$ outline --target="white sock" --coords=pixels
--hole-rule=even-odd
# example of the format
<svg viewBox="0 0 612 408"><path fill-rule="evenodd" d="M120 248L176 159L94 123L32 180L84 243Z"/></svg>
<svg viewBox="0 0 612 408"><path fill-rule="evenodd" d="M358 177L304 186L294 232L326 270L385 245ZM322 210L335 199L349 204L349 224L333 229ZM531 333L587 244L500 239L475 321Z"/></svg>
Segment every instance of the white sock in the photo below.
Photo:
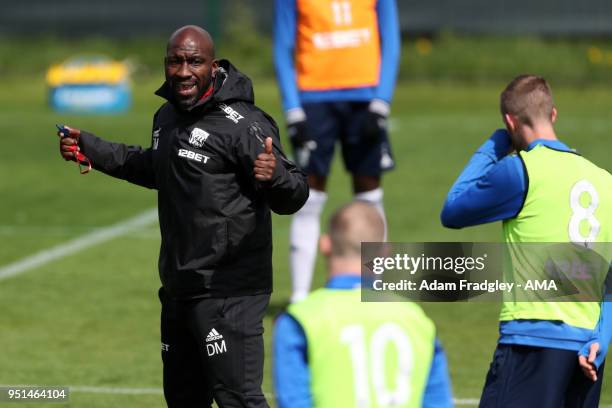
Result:
<svg viewBox="0 0 612 408"><path fill-rule="evenodd" d="M290 232L290 269L292 280L292 293L290 301L293 303L306 297L310 290L311 284L317 252L318 241L320 232L320 215L328 195L324 192L311 189L309 197L307 201L301 209L293 215Z"/></svg>
<svg viewBox="0 0 612 408"><path fill-rule="evenodd" d="M384 227L384 241L388 240L387 239L387 225L383 203L383 191L380 187L375 189L364 192L358 193L354 195L354 201L362 201L374 206L378 210L381 215L383 219Z"/></svg>

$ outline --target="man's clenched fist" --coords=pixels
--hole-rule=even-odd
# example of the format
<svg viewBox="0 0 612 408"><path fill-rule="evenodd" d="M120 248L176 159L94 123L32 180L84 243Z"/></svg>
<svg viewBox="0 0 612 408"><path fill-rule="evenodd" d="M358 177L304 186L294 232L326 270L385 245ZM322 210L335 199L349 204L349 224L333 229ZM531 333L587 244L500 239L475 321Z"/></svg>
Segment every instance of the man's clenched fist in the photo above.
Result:
<svg viewBox="0 0 612 408"><path fill-rule="evenodd" d="M255 178L260 181L267 181L271 180L275 170L276 166L276 159L272 149L272 138L268 136L265 140L265 148L264 153L260 153L254 163L254 170Z"/></svg>
<svg viewBox="0 0 612 408"><path fill-rule="evenodd" d="M70 132L66 135L61 130L57 133L60 138L60 153L63 158L68 161L77 161L76 153L79 151L78 140L80 136L80 130L66 126L63 127Z"/></svg>

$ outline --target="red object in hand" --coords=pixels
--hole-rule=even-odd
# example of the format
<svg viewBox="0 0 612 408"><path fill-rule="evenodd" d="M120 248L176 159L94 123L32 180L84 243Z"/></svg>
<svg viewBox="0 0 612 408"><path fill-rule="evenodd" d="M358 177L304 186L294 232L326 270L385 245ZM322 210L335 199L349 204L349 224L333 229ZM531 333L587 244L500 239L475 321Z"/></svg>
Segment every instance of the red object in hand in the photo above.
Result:
<svg viewBox="0 0 612 408"><path fill-rule="evenodd" d="M80 174L85 174L89 172L92 168L91 162L80 150L78 146L78 139L80 135L80 131L77 129L72 129L63 125L55 125L58 129L58 136L63 140L71 137L74 139L75 143L68 146L67 150L63 150L61 146L62 144L66 145L69 143L60 143L60 152L68 151L73 153L72 158L66 156L62 153L62 156L67 160L75 160L79 168Z"/></svg>
<svg viewBox="0 0 612 408"><path fill-rule="evenodd" d="M77 163L79 167L80 174L85 174L89 172L92 168L91 162L82 152L81 154L79 147L76 145L72 145L74 146L70 146L70 151L74 152L75 157Z"/></svg>

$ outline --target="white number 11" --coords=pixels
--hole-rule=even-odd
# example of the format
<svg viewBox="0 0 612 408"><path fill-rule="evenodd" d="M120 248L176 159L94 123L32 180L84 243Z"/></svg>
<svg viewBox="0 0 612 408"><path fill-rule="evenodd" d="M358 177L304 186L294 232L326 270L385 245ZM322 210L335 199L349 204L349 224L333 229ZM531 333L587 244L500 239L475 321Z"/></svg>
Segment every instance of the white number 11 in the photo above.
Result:
<svg viewBox="0 0 612 408"><path fill-rule="evenodd" d="M331 5L336 25L350 25L352 21L351 6L350 1L332 1Z"/></svg>

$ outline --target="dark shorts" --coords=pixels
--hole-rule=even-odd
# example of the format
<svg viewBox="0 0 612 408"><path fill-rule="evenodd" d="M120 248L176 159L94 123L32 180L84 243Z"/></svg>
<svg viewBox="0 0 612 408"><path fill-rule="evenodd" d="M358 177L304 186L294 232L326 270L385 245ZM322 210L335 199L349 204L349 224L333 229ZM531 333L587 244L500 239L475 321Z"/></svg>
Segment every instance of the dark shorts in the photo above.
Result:
<svg viewBox="0 0 612 408"><path fill-rule="evenodd" d="M293 146L296 161L308 175L328 176L330 170L330 166L334 153L336 142L340 142L345 168L353 175L378 176L384 171L392 169L394 164L387 132L382 131L377 142L364 142L361 135L364 123L368 112L369 102L323 102L319 103L307 103L302 106L306 114L309 135L316 143L316 148L312 151L301 151Z"/></svg>
<svg viewBox="0 0 612 408"><path fill-rule="evenodd" d="M167 298L161 288L159 297L162 303L161 326L164 395L169 408L204 407L211 407L213 398L219 407L269 407L261 389L263 375L264 350L263 341L263 318L270 298L270 294L223 298L211 298L186 301L179 301Z"/></svg>
<svg viewBox="0 0 612 408"><path fill-rule="evenodd" d="M525 346L499 344L495 352L487 376L479 407L488 408L597 408L599 404L604 366L599 369L597 382L593 382L586 378L579 367L577 352L566 350Z"/></svg>

